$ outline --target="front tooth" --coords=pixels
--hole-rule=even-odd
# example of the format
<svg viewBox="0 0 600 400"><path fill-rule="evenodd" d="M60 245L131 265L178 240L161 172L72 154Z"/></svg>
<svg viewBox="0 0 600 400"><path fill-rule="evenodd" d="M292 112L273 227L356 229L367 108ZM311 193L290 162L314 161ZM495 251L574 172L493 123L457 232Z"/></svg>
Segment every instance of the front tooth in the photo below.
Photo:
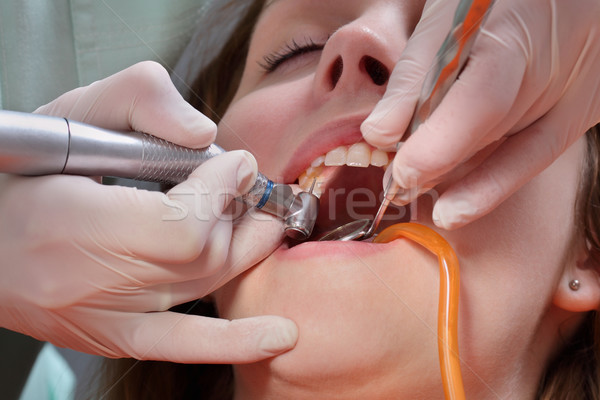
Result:
<svg viewBox="0 0 600 400"><path fill-rule="evenodd" d="M341 146L328 152L325 157L325 166L340 166L346 164L347 156L347 150L346 146Z"/></svg>
<svg viewBox="0 0 600 400"><path fill-rule="evenodd" d="M379 167L385 166L387 165L389 160L387 152L377 149L375 149L371 154L371 159L370 161L371 165Z"/></svg>
<svg viewBox="0 0 600 400"><path fill-rule="evenodd" d="M356 167L363 167L365 168L369 166L371 161L371 152L369 147L365 142L360 142L353 145L349 148L347 156L346 165Z"/></svg>

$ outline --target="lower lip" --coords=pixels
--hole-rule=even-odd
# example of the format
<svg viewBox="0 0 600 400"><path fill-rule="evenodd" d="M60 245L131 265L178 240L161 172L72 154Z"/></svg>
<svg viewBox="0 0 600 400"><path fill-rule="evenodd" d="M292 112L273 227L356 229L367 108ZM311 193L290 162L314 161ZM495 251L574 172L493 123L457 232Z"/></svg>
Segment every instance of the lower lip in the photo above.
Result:
<svg viewBox="0 0 600 400"><path fill-rule="evenodd" d="M275 252L276 257L289 260L305 260L321 258L329 258L334 257L339 260L345 258L366 256L383 251L394 243L393 242L383 244L360 241L324 241L322 242L317 241L313 242L305 242L290 248L288 244L284 242Z"/></svg>

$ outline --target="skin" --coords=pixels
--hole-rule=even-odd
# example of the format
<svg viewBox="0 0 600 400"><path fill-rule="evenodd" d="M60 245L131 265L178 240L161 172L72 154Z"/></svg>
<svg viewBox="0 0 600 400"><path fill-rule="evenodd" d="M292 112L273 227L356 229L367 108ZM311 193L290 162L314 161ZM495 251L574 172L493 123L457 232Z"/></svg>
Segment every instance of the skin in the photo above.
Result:
<svg viewBox="0 0 600 400"><path fill-rule="evenodd" d="M405 239L383 245L367 243L305 243L288 250L286 243L258 265L221 288L214 296L221 316L229 319L268 314L285 316L298 323L299 337L296 347L288 353L263 362L235 366L236 399L249 398L395 398L428 399L443 398L438 359L436 329L439 276L436 258L418 245ZM574 208L585 149L585 139L580 139L559 159L490 214L461 229L441 233L455 249L461 264L460 351L467 398L532 398L547 360L581 321L584 312L598 307L598 274L574 230ZM278 0L266 8L257 24L239 91L219 127L219 141L226 149L243 148L253 152L266 176L291 183L320 155L340 145L361 141L360 124L385 92L386 85L375 85L359 62L365 54L377 59L391 71L420 15L423 2ZM309 36L315 43L325 43L325 48L286 60L275 72L265 73L259 65L265 55L275 52L294 39L302 44ZM478 164L477 156L412 206L412 220L435 228L430 218L433 198ZM332 85L332 64L341 56L344 67L337 83ZM583 282L579 292L567 289L571 278Z"/></svg>

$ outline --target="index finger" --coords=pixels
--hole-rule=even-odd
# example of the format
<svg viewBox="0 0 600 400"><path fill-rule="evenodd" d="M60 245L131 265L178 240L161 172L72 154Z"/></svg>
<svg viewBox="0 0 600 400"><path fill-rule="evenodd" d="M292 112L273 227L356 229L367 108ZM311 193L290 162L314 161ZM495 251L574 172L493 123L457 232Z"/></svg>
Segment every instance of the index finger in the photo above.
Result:
<svg viewBox="0 0 600 400"><path fill-rule="evenodd" d="M214 141L217 129L216 124L185 101L173 84L167 72L160 64L153 62L141 62L100 81L95 82L88 86L74 89L48 104L39 108L35 112L68 118L109 129L126 131L135 130L156 136L183 146L198 148L207 146Z"/></svg>
<svg viewBox="0 0 600 400"><path fill-rule="evenodd" d="M491 39L475 43L472 55L466 67L432 115L419 126L398 151L393 164L393 174L396 181L402 188L411 188L417 185L423 185L441 176L489 144L501 138L520 115L514 115L507 118L517 99L526 66L526 58L516 50L506 48ZM510 60L510 67L505 66L506 60Z"/></svg>
<svg viewBox="0 0 600 400"><path fill-rule="evenodd" d="M123 339L118 353L112 355L116 357L131 357L142 360L168 361L182 363L211 363L215 364L228 363L250 363L274 356L289 350L295 346L298 336L298 329L292 321L282 317L272 316L254 317L230 321L228 320L168 312L145 314L124 314L116 320L120 323L117 327L113 326L110 334Z"/></svg>
<svg viewBox="0 0 600 400"><path fill-rule="evenodd" d="M365 140L370 144L379 148L388 148L396 144L401 138L409 126L421 89L426 74L451 25L452 20L451 15L457 4L457 0L451 1L446 0L442 1L428 1L417 25L392 72L384 96L378 103L369 116L362 124L361 131Z"/></svg>

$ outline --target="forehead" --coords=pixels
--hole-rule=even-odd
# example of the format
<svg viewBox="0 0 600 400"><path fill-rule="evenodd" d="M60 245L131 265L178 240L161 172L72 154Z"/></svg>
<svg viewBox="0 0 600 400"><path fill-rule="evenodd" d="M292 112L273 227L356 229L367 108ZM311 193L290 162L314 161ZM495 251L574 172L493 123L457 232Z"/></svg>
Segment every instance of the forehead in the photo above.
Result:
<svg viewBox="0 0 600 400"><path fill-rule="evenodd" d="M313 24L339 26L350 21L359 13L371 5L381 0L346 0L342 1L336 0L267 0L264 6L256 25L256 29L275 29L279 31L288 29L290 24L300 24L304 26Z"/></svg>
<svg viewBox="0 0 600 400"><path fill-rule="evenodd" d="M356 7L350 7L350 3L356 5L372 3L368 0L345 0L344 2L327 0L267 0L254 28L252 41L257 40L262 43L279 43L289 41L291 36L309 36L315 40L315 28L324 29L329 33L352 20L351 9L356 13Z"/></svg>
<svg viewBox="0 0 600 400"><path fill-rule="evenodd" d="M405 25L410 28L408 34L412 32L421 15L426 0L415 0L409 1L391 0L266 0L256 25L256 29L272 28L285 29L287 24L293 22L310 25L317 24L321 25L339 27L352 21L372 9L384 7L395 14L399 15Z"/></svg>

